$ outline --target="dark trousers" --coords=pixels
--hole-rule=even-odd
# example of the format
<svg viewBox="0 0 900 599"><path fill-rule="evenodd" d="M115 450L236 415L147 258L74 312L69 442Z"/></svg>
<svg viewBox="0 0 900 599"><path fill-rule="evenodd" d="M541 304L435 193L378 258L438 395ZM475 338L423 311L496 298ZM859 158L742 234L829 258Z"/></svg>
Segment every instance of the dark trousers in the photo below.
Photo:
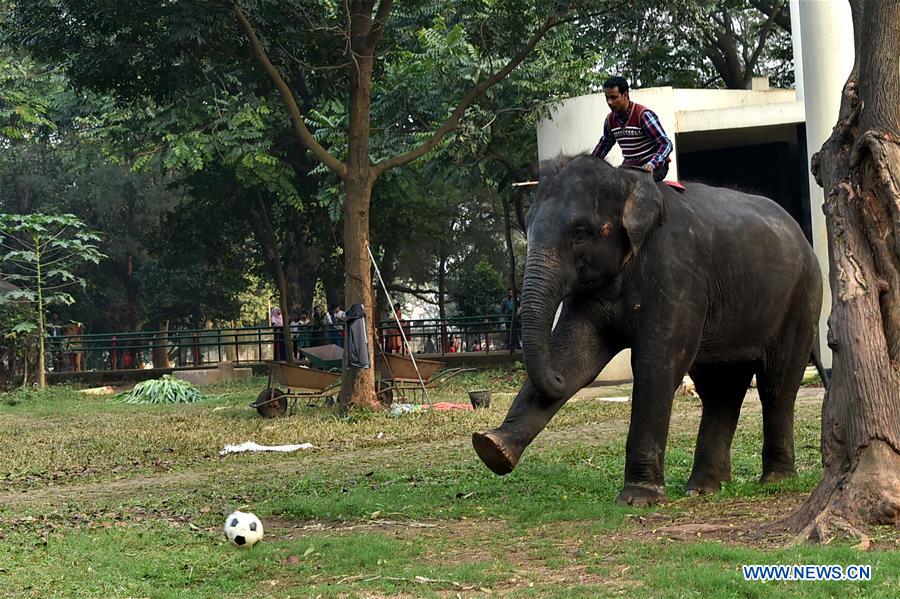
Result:
<svg viewBox="0 0 900 599"><path fill-rule="evenodd" d="M663 180L666 176L668 172L669 168L669 163L664 163L663 165L657 168L653 172L653 177L654 181L659 182Z"/></svg>

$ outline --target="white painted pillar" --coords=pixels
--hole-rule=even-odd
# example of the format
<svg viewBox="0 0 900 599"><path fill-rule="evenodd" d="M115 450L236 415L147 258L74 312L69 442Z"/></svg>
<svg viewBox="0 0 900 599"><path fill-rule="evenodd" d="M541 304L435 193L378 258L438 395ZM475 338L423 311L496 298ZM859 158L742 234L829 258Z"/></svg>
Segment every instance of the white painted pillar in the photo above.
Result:
<svg viewBox="0 0 900 599"><path fill-rule="evenodd" d="M804 100L803 71L801 33L800 12L800 0L790 0L789 5L792 35L792 43L795 78L795 83L796 99L800 101Z"/></svg>
<svg viewBox="0 0 900 599"><path fill-rule="evenodd" d="M854 46L851 9L847 0L795 0L799 11L799 32L802 51L801 69L802 87L806 118L807 166L811 155L819 151L829 136L838 118L842 90L852 69L854 58ZM824 275L824 301L819 323L819 345L825 367L831 367L832 357L826 343L827 319L831 311L831 294L828 282L828 239L823 209L824 193L809 173L809 183L813 238L813 245ZM792 1L792 27L795 37L798 33L794 25L797 21L793 15L794 5Z"/></svg>

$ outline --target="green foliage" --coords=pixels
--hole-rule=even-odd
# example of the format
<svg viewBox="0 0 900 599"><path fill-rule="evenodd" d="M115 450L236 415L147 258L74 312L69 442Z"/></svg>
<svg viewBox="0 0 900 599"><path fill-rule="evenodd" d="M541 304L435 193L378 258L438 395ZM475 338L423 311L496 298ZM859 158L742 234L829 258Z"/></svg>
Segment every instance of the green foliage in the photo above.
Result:
<svg viewBox="0 0 900 599"><path fill-rule="evenodd" d="M472 268L462 268L455 273L451 296L456 305L458 314L462 316L474 316L498 313L500 302L503 298L505 288L499 274L489 262L482 258Z"/></svg>
<svg viewBox="0 0 900 599"><path fill-rule="evenodd" d="M0 246L3 252L0 256L0 264L5 269L1 276L21 289L5 291L2 297L8 301L36 303L42 297L44 305L69 304L74 300L71 295L60 290L75 285L85 286L85 280L75 274L78 267L85 263L97 264L104 256L97 247L100 238L96 233L86 230L85 224L72 214L57 215L37 213L25 215L0 214Z"/></svg>
<svg viewBox="0 0 900 599"><path fill-rule="evenodd" d="M54 128L54 123L47 117L52 99L51 93L57 90L61 79L56 75L37 72L32 61L25 56L0 48L0 138L21 139L33 135L40 128Z"/></svg>
<svg viewBox="0 0 900 599"><path fill-rule="evenodd" d="M177 403L191 403L203 400L203 394L189 381L178 379L171 375L163 375L160 379L150 380L139 383L128 392L116 397L119 401L129 404L154 404Z"/></svg>
<svg viewBox="0 0 900 599"><path fill-rule="evenodd" d="M0 292L0 305L20 306L20 310L6 312L6 324L11 327L3 332L6 337L15 340L20 348L30 344L30 340L36 337L38 350L38 382L41 387L46 384L43 365L46 317L49 306L72 304L76 299L68 292L74 287L84 288L87 281L77 273L86 264L97 264L104 256L95 244L101 240L98 235L88 230L80 219L70 214L58 215L36 213L24 215L0 213L0 276L15 286Z"/></svg>
<svg viewBox="0 0 900 599"><path fill-rule="evenodd" d="M788 1L758 2L751 0L674 0L664 3L651 0L635 0L618 10L598 15L590 27L611 37L602 63L604 70L625 75L635 87L670 85L678 87L743 87L741 79L749 69L752 75L768 75L775 86L788 87L793 84L793 60ZM778 6L780 19L767 25L768 18L759 7L763 5ZM763 48L756 63L751 63L751 57L760 43ZM726 47L730 56L727 62L723 57Z"/></svg>

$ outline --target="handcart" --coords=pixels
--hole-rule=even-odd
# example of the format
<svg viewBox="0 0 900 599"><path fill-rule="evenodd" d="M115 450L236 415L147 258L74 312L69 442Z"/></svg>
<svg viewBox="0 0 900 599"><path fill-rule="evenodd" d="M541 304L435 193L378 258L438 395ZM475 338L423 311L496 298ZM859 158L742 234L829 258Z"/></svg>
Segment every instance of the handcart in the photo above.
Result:
<svg viewBox="0 0 900 599"><path fill-rule="evenodd" d="M341 370L342 366L344 348L335 344L300 348L301 353L309 360L311 366L327 371L334 370Z"/></svg>
<svg viewBox="0 0 900 599"><path fill-rule="evenodd" d="M328 372L280 361L267 361L269 376L267 388L261 391L250 407L255 408L262 417L271 417L294 414L298 401L303 401L308 404L319 399L324 399L326 403L330 403L340 390L341 376L340 372ZM278 386L273 386L273 380Z"/></svg>
<svg viewBox="0 0 900 599"><path fill-rule="evenodd" d="M452 378L466 372L474 371L474 368L457 368L440 370L446 365L441 361L421 358L416 355L415 366L411 357L404 355L383 353L376 357L376 379L377 393L393 398L394 392L405 401L407 391L411 394L414 403L417 397L417 393L423 389L431 390L445 383ZM418 365L418 375L415 369Z"/></svg>

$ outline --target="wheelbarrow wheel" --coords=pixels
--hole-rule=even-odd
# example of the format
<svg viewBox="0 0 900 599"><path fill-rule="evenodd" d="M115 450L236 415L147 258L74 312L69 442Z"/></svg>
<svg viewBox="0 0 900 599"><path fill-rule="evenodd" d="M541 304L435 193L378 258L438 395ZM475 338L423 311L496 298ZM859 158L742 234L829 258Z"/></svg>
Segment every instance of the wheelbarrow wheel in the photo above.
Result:
<svg viewBox="0 0 900 599"><path fill-rule="evenodd" d="M282 391L275 389L265 389L260 392L255 402L250 406L255 408L262 417L271 418L281 416L285 414L287 410L287 399Z"/></svg>

